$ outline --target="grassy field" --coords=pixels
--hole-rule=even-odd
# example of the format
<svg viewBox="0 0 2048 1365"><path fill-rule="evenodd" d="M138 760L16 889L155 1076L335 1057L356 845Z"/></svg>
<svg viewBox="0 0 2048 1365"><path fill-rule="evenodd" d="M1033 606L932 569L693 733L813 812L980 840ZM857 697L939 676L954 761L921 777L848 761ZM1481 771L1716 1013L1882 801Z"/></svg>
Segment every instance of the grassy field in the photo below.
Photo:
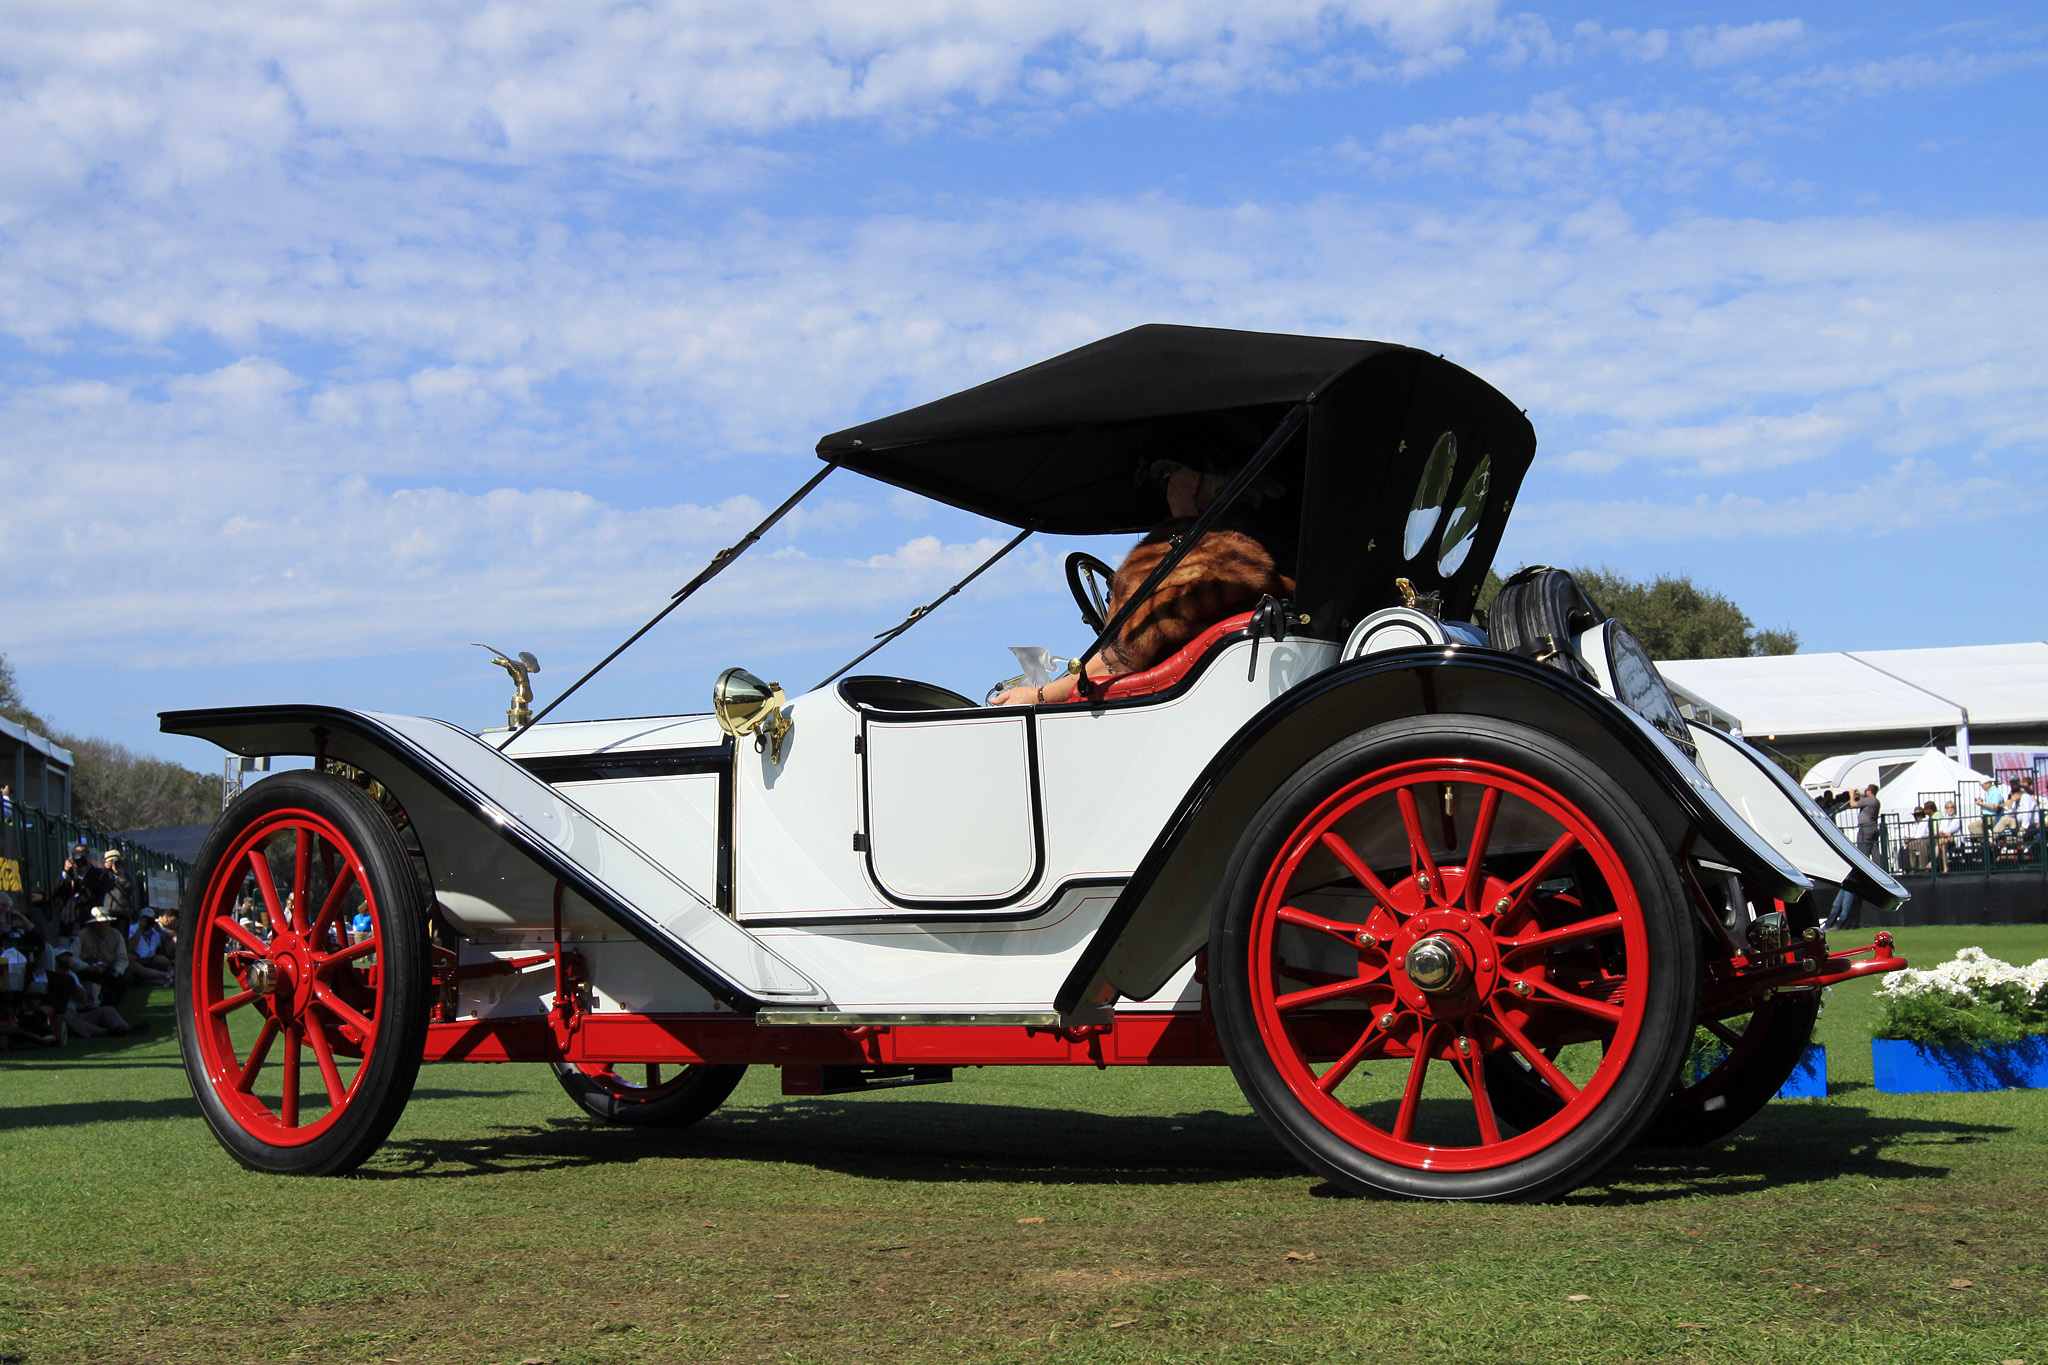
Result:
<svg viewBox="0 0 2048 1365"><path fill-rule="evenodd" d="M577 1117L543 1069L465 1065L429 1067L393 1142L355 1179L299 1182L246 1174L215 1147L189 1098L159 993L150 1036L0 1057L0 1199L13 1224L0 1265L0 1356L29 1362L459 1362L1412 1361L2048 1362L2048 1092L1889 1098L1869 1088L1870 985L1836 988L1821 1022L1833 1082L1828 1100L1775 1103L1730 1140L1701 1152L1645 1152L1600 1184L1547 1207L1437 1206L1343 1198L1281 1155L1221 1069L963 1071L955 1084L849 1098L783 1100L772 1069L751 1074L729 1106L695 1129L672 1135L599 1128ZM2048 928L1928 929L1901 933L1906 954L1928 964L1971 942L2016 962L2048 954Z"/></svg>

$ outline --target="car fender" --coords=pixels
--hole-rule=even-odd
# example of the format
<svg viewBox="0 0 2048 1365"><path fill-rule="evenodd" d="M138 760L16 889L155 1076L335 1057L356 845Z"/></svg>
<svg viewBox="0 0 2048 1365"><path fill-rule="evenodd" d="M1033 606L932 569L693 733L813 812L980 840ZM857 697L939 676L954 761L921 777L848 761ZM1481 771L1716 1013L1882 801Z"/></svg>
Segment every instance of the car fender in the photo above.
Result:
<svg viewBox="0 0 2048 1365"><path fill-rule="evenodd" d="M712 901L560 792L475 735L443 721L309 705L167 711L159 717L163 732L198 736L244 756L322 754L368 773L393 793L419 833L437 895L510 907L518 919L545 925L559 883L570 919L609 921L632 934L731 1008L749 1013L765 1004L827 1004L826 994L750 932L717 911Z"/></svg>
<svg viewBox="0 0 2048 1365"><path fill-rule="evenodd" d="M1206 942L1214 896L1230 857L1255 814L1290 775L1337 740L1380 723L1423 714L1458 713L1508 717L1539 727L1576 748L1618 781L1648 816L1674 857L1683 849L1733 865L1766 895L1790 901L1813 889L1811 879L1746 822L1683 751L1643 719L1583 682L1522 657L1491 649L1444 645L1389 651L1340 664L1285 694L1240 729L1214 757L1187 792L1062 986L1057 1007L1069 1014L1152 994Z"/></svg>

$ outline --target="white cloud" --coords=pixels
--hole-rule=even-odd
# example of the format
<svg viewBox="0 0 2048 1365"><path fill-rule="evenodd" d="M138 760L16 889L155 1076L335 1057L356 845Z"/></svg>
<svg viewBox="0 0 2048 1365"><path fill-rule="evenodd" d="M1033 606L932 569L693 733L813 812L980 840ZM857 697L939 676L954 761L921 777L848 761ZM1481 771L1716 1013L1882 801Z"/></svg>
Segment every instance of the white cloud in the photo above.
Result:
<svg viewBox="0 0 2048 1365"><path fill-rule="evenodd" d="M1688 29L1680 36L1696 67L1710 67L1750 61L1798 41L1806 35L1803 21L1795 18L1733 26L1726 24Z"/></svg>

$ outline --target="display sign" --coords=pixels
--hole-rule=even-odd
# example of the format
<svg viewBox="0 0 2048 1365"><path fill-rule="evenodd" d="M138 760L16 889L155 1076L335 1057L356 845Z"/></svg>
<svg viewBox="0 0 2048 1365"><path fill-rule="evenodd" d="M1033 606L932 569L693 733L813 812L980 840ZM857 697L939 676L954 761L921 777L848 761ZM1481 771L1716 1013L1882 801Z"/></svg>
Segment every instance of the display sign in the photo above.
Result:
<svg viewBox="0 0 2048 1365"><path fill-rule="evenodd" d="M24 890L22 881L19 861L12 858L0 858L0 891L18 893Z"/></svg>
<svg viewBox="0 0 2048 1365"><path fill-rule="evenodd" d="M175 909L180 903L180 893L176 873L167 871L152 870L147 873L146 895L148 906L153 909Z"/></svg>

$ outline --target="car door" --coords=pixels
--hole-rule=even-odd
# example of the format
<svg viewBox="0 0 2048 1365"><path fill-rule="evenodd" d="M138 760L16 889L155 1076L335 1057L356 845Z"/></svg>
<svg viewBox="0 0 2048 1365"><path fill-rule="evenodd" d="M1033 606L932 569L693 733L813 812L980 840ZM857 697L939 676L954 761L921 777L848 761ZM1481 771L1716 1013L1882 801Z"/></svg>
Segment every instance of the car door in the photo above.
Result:
<svg viewBox="0 0 2048 1365"><path fill-rule="evenodd" d="M1029 895L1043 874L1044 840L1034 715L1025 707L900 716L869 713L862 734L864 847L869 875L878 891L893 904L914 909L951 910L992 909L1016 903Z"/></svg>

